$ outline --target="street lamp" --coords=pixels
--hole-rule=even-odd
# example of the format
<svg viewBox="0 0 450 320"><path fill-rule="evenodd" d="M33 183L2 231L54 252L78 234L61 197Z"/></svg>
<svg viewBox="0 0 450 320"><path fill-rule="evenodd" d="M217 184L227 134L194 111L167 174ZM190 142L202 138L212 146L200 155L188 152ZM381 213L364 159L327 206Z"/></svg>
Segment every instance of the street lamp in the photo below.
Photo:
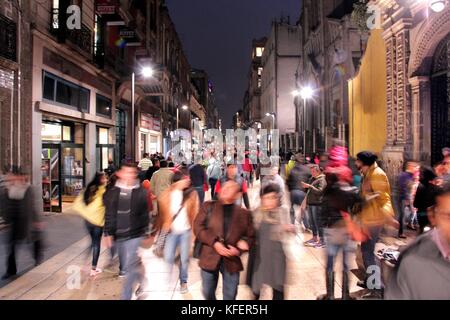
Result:
<svg viewBox="0 0 450 320"><path fill-rule="evenodd" d="M430 0L429 6L433 11L438 13L444 10L446 3L446 1L444 0Z"/></svg>
<svg viewBox="0 0 450 320"><path fill-rule="evenodd" d="M132 113L131 117L132 125L132 139L131 143L133 152L132 153L134 162L136 159L136 147L135 142L136 144L135 112L135 73L133 70L132 75L132 83L131 87L132 93L131 92L132 108ZM140 74L145 78L149 78L153 76L153 70L151 67L147 66L145 67L144 67L140 70Z"/></svg>
<svg viewBox="0 0 450 320"><path fill-rule="evenodd" d="M307 99L311 99L313 96L314 92L312 88L308 86L304 86L301 90L296 90L291 93L295 96L300 96L303 100L303 148L304 158L306 161L306 101Z"/></svg>

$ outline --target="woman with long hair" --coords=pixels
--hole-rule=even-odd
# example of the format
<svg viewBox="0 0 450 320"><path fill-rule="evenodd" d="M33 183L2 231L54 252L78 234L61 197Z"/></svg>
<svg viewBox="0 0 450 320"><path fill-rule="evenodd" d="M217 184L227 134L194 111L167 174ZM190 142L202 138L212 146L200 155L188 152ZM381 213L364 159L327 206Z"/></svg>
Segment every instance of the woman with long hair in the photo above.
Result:
<svg viewBox="0 0 450 320"><path fill-rule="evenodd" d="M91 246L93 254L92 265L90 276L95 276L103 271L97 267L97 265L100 253L101 240L105 221L105 208L103 202L103 194L105 193L107 180L104 173L96 173L92 181L87 186L84 192L80 194L74 203L73 209L79 213L85 220L85 224L91 238Z"/></svg>
<svg viewBox="0 0 450 320"><path fill-rule="evenodd" d="M181 286L180 290L183 295L189 291L187 286L189 259L193 236L193 224L200 207L198 194L192 186L188 173L184 170L179 170L174 173L171 186L164 191L159 197L158 202L158 206L159 214L156 223L156 229L168 233L165 243L164 250L164 258L171 268L175 261L176 252L178 247L180 252L180 272L179 276Z"/></svg>

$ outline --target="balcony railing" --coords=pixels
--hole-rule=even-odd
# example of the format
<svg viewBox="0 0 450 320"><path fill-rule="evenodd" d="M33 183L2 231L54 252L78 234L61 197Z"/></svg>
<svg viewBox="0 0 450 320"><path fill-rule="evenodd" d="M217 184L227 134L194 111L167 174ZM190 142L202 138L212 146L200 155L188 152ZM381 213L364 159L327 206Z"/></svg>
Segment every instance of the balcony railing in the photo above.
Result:
<svg viewBox="0 0 450 320"><path fill-rule="evenodd" d="M13 21L7 18L0 14L0 56L13 61L17 61L16 40L16 23Z"/></svg>
<svg viewBox="0 0 450 320"><path fill-rule="evenodd" d="M82 23L80 31L76 29L74 30L68 30L68 35L67 39L71 41L72 43L85 52L89 54L91 54L92 50L92 32L88 27L83 24Z"/></svg>

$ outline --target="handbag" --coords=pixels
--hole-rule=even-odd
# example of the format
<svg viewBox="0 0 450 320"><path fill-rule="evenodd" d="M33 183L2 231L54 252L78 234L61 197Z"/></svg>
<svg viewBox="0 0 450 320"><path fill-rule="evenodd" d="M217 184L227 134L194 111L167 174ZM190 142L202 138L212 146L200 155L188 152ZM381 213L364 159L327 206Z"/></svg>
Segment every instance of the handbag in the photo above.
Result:
<svg viewBox="0 0 450 320"><path fill-rule="evenodd" d="M203 244L197 237L195 240L193 252L193 257L197 259L199 259L201 254L202 246L203 248ZM206 219L205 224L208 225L210 217L212 213L213 205L214 207L215 202L213 202L208 206Z"/></svg>
<svg viewBox="0 0 450 320"><path fill-rule="evenodd" d="M158 257L163 257L164 253L164 249L167 237L170 232L170 229L169 231L161 230L158 236L153 253ZM183 204L179 209L177 213L173 216L172 220L172 224L178 216L183 208Z"/></svg>
<svg viewBox="0 0 450 320"><path fill-rule="evenodd" d="M345 223L347 231L348 232L351 239L358 242L364 242L369 238L368 234L362 226L358 223L353 220L348 212L342 211L341 210L341 214Z"/></svg>

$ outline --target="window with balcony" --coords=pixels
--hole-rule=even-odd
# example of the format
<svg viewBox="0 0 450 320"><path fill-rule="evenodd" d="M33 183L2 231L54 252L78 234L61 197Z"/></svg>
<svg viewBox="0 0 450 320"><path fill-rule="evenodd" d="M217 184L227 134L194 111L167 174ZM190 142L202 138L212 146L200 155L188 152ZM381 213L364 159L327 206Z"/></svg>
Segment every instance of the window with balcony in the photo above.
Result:
<svg viewBox="0 0 450 320"><path fill-rule="evenodd" d="M79 86L47 72L44 72L43 78L43 98L46 100L59 103L76 109L81 112L89 112L89 102L90 92L89 90Z"/></svg>

